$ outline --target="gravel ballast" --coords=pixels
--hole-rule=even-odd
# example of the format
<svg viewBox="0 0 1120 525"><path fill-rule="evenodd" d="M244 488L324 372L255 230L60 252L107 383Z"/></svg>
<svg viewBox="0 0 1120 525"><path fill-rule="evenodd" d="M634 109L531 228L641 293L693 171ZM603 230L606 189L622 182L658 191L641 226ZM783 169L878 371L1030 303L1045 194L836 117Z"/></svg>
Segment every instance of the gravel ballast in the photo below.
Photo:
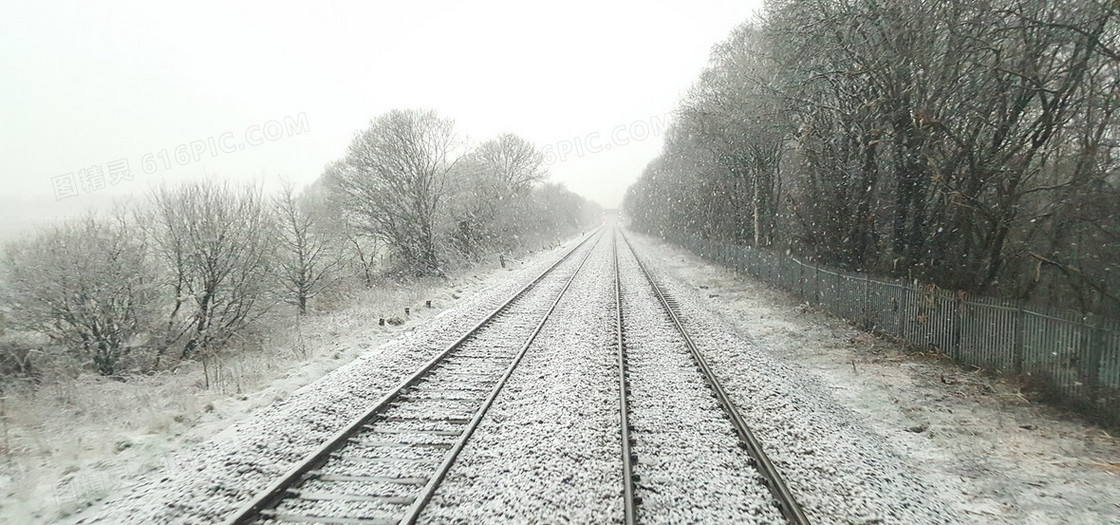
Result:
<svg viewBox="0 0 1120 525"><path fill-rule="evenodd" d="M958 522L949 506L938 497L939 487L912 474L914 468L901 460L881 437L867 430L855 415L832 403L812 383L785 364L760 352L707 312L697 299L695 289L683 286L672 276L660 270L657 261L648 256L642 258L664 290L679 302L682 321L741 414L751 427L812 522L858 524L874 523L937 524ZM630 236L640 257L646 244L641 239Z"/></svg>
<svg viewBox="0 0 1120 525"><path fill-rule="evenodd" d="M773 506L767 489L756 481L757 476L721 408L711 395L682 338L663 308L624 242L619 245L619 269L621 276L623 319L630 388L630 419L637 458L634 473L640 477L635 492L643 500L637 508L637 517L643 523L752 523L781 524L785 521Z"/></svg>
<svg viewBox="0 0 1120 525"><path fill-rule="evenodd" d="M457 460L421 517L423 523L557 523L611 523L620 519L622 509L616 361L610 349L613 295L609 238L604 238L554 312Z"/></svg>

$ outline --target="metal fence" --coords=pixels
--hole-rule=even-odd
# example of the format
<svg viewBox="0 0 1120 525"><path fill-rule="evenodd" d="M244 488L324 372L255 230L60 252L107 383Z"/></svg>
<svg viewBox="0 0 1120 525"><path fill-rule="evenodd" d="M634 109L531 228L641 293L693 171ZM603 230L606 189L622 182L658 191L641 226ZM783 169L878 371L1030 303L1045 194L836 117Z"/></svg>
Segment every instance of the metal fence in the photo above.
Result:
<svg viewBox="0 0 1120 525"><path fill-rule="evenodd" d="M696 254L783 288L805 301L818 305L867 329L888 333L920 347L934 348L958 362L999 373L1022 375L1032 386L1052 400L1070 404L1109 424L1120 421L1120 320L1096 317L1068 310L1058 310L987 297L978 297L891 279L882 279L799 261L793 257L766 250L691 237L671 239Z"/></svg>

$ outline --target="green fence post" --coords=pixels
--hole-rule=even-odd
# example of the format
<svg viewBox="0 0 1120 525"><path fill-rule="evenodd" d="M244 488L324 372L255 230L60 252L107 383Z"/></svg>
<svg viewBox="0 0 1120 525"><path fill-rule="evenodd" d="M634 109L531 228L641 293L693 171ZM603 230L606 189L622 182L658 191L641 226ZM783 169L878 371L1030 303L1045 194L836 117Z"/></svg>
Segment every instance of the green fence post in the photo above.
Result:
<svg viewBox="0 0 1120 525"><path fill-rule="evenodd" d="M816 305L820 305L820 295L819 274L820 272L818 264L814 264L814 299L813 303Z"/></svg>
<svg viewBox="0 0 1120 525"><path fill-rule="evenodd" d="M868 274L864 273L865 290L863 305L864 328L868 330L873 329L873 323L871 319L871 303L870 282L870 278Z"/></svg>
<svg viewBox="0 0 1120 525"><path fill-rule="evenodd" d="M1103 319L1096 319L1092 313L1089 313L1086 318L1086 323L1090 326L1089 353L1087 376L1087 384L1090 403L1095 407L1100 399L1100 370L1104 353L1105 336L1104 332Z"/></svg>
<svg viewBox="0 0 1120 525"><path fill-rule="evenodd" d="M1020 376L1023 372L1023 364L1025 356L1024 340L1025 338L1025 314L1023 306L1021 302L1016 302L1017 307L1014 318L1013 361L1013 373Z"/></svg>
<svg viewBox="0 0 1120 525"><path fill-rule="evenodd" d="M962 296L958 293L954 303L955 307L955 311L953 316L954 320L952 348L953 355L950 356L957 362L963 362L962 355L962 334L965 318L967 311L967 307Z"/></svg>

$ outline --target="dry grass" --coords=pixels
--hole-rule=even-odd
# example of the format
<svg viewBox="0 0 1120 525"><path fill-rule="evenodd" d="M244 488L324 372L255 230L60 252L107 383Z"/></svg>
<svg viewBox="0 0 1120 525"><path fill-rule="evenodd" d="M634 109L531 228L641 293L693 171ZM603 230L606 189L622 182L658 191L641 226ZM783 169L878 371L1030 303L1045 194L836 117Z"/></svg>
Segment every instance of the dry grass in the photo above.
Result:
<svg viewBox="0 0 1120 525"><path fill-rule="evenodd" d="M385 339L402 328L378 325L378 319L396 316L406 320L405 327L432 314L423 304L430 299L437 310L451 305L467 289L486 281L481 275L498 271L496 263L463 270L450 280L427 280L406 284L387 283L374 290L360 289L332 297L336 310L299 316L290 308L280 308L265 319L255 331L233 348L203 366L195 362L180 362L174 370L148 376L132 376L123 381L88 375L48 379L37 388L28 387L8 389L0 418L0 451L7 452L0 460L0 523L49 522L76 512L111 493L136 476L160 467L171 451L205 439L244 416L252 409L272 402L357 357L376 344L375 340L340 346L338 340L358 334L384 334Z"/></svg>
<svg viewBox="0 0 1120 525"><path fill-rule="evenodd" d="M93 376L81 376L76 379L54 379L35 390L27 388L10 391L5 401L6 448L8 452L4 483L0 484L5 496L4 513L11 523L44 520L71 513L105 495L126 477L152 467L143 463L126 463L137 455L131 449L138 445L150 446L155 436L179 435L199 419L208 396L197 391L195 374L188 372L132 378L124 382ZM113 462L126 461L112 469Z"/></svg>

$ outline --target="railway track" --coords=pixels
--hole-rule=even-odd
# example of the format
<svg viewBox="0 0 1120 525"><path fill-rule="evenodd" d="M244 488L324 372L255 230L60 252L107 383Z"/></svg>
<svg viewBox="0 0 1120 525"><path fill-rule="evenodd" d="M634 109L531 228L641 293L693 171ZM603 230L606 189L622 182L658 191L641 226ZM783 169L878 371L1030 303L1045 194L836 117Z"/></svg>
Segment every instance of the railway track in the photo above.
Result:
<svg viewBox="0 0 1120 525"><path fill-rule="evenodd" d="M232 525L255 523L390 524L414 524L477 426L602 237L601 230L590 235L484 319L320 447L237 511L226 523ZM542 286L549 279L560 289L547 296L550 286ZM569 273L558 271L566 263L574 268Z"/></svg>
<svg viewBox="0 0 1120 525"><path fill-rule="evenodd" d="M226 523L232 525L254 523L411 524L416 522L468 440L604 235L602 230L585 239L489 315L284 475L238 510ZM639 460L634 447L644 436L631 425L631 357L627 355L626 310L623 299L624 281L619 264L620 249L633 259L669 322L680 336L696 368L731 425L739 445L758 472L757 481L766 487L774 505L788 523L800 525L809 523L777 471L697 349L679 317L676 303L659 285L620 230L612 234L615 312L624 512L621 518L625 525L640 523L642 495L652 490L634 470Z"/></svg>
<svg viewBox="0 0 1120 525"><path fill-rule="evenodd" d="M809 521L780 474L763 449L762 445L752 432L696 346L680 319L677 303L659 284L620 230L616 228L613 241L614 251L617 344L620 384L620 409L624 498L624 524L631 525L638 522L638 510L642 500L641 478L633 470L639 458L634 450L637 440L631 424L630 404L633 396L630 385L630 358L627 354L627 342L624 323L626 316L623 299L621 271L619 267L619 239L633 259L664 313L684 344L705 384L729 421L741 448L749 455L749 463L758 471L758 481L767 488L772 498L771 504L776 507L787 522L794 525L807 525Z"/></svg>

